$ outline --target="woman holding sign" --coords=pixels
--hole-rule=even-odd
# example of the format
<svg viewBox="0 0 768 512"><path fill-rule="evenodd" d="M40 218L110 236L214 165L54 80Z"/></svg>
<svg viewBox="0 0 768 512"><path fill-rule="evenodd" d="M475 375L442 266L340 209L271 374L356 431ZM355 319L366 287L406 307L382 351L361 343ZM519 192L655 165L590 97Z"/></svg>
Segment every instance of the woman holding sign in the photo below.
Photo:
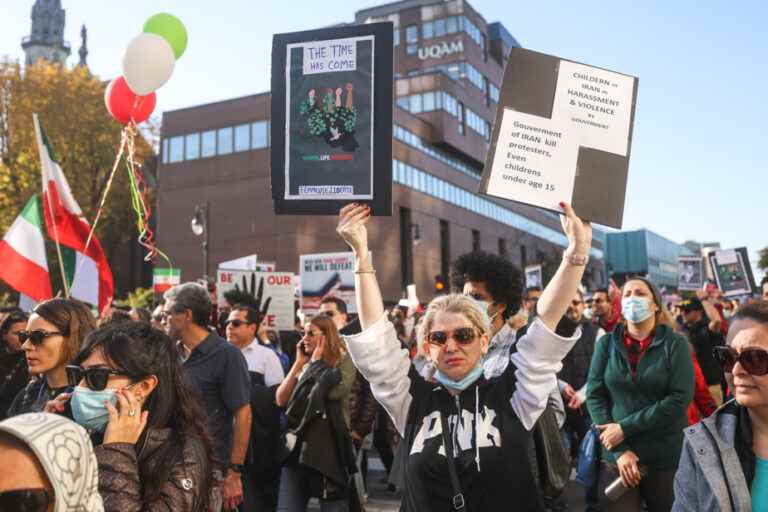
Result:
<svg viewBox="0 0 768 512"><path fill-rule="evenodd" d="M555 328L566 311L583 275L591 243L592 227L578 218L570 206L562 204L565 214L561 222L570 243L559 268L538 302L538 317L519 342L505 373L488 381L483 375L482 359L489 345L489 319L484 309L471 298L461 295L440 296L430 303L421 324L418 339L429 360L435 364L437 384L423 380L410 363L407 351L401 349L395 330L385 314L380 289L368 254L367 225L371 211L365 206L354 204L342 208L337 231L356 254L356 295L363 333L346 337L348 349L357 368L371 384L373 394L390 416L402 438L405 486L401 511L493 510L544 511L528 456L531 443L531 430L545 408L563 358L579 338L580 332L564 338L555 333Z"/></svg>

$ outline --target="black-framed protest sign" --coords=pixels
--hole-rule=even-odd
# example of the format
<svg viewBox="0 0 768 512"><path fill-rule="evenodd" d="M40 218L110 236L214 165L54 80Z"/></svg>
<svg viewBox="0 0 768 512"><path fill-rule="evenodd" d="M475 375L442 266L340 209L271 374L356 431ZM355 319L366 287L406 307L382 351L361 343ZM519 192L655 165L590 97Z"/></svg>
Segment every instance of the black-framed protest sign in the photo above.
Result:
<svg viewBox="0 0 768 512"><path fill-rule="evenodd" d="M392 187L393 33L393 23L385 22L274 35L272 49L271 146L271 167L272 193L276 214L336 214L343 205L353 201L368 204L374 215L391 215Z"/></svg>
<svg viewBox="0 0 768 512"><path fill-rule="evenodd" d="M678 259L678 290L698 290L703 289L704 281L703 258L694 256L680 256Z"/></svg>
<svg viewBox="0 0 768 512"><path fill-rule="evenodd" d="M636 101L638 78L631 76L520 48L512 48L506 65L492 138L479 190L485 194L560 212L559 202L569 202L581 218L621 229L622 223Z"/></svg>
<svg viewBox="0 0 768 512"><path fill-rule="evenodd" d="M711 267L718 287L726 297L751 294L756 288L747 250L744 246L740 248L714 251L708 255Z"/></svg>

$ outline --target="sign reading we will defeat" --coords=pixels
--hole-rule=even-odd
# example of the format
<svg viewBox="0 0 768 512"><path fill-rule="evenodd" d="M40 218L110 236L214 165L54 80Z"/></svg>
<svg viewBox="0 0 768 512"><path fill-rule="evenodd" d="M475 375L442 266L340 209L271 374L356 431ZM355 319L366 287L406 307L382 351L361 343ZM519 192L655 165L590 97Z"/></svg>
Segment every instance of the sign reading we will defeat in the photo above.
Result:
<svg viewBox="0 0 768 512"><path fill-rule="evenodd" d="M492 145L490 149L480 190L484 193L560 212L558 204L564 201L573 205L577 214L586 219L617 227L621 227L633 120L637 78L521 49L516 49L511 53L504 80Z"/></svg>

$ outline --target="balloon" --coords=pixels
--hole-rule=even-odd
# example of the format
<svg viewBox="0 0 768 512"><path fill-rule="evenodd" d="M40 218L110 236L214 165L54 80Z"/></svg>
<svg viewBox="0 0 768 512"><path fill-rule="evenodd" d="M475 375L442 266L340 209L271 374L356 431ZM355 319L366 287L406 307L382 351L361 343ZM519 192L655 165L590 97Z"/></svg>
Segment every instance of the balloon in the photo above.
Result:
<svg viewBox="0 0 768 512"><path fill-rule="evenodd" d="M152 33L160 36L167 40L174 52L176 60L180 58L187 47L188 37L186 29L183 23L176 17L167 13L159 13L149 18L145 23L143 29L143 33Z"/></svg>
<svg viewBox="0 0 768 512"><path fill-rule="evenodd" d="M168 42L162 37L156 34L142 33L130 42L123 57L123 73L128 85L137 96L144 96L156 90L166 83L172 74L175 63L173 50Z"/></svg>
<svg viewBox="0 0 768 512"><path fill-rule="evenodd" d="M127 85L125 78L121 76L112 80L107 87L105 91L105 104L111 116L122 124L126 124L132 120L137 124L147 120L153 112L156 105L156 94L152 93L146 96L136 96Z"/></svg>

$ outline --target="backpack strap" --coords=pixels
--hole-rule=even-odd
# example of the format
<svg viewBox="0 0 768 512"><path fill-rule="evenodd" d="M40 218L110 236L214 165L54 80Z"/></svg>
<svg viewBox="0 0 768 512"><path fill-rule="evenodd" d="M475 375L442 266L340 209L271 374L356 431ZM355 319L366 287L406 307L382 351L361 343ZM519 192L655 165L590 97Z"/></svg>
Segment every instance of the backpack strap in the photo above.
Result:
<svg viewBox="0 0 768 512"><path fill-rule="evenodd" d="M453 445L451 436L449 435L448 424L444 413L441 409L440 414L443 441L448 467L450 480L453 493L450 505L452 511L459 512L466 512L466 505L458 477L453 454Z"/></svg>

